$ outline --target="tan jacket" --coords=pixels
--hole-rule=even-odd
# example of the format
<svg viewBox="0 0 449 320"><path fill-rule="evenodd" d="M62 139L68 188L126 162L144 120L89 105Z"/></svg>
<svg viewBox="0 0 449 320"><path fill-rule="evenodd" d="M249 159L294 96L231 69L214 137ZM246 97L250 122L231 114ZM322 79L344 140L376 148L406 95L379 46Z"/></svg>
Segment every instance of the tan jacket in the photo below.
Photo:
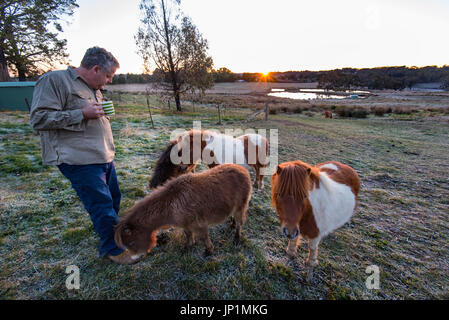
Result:
<svg viewBox="0 0 449 320"><path fill-rule="evenodd" d="M56 165L63 163L75 165L106 163L113 161L115 150L111 128L108 117L87 120L83 120L82 108L91 102L103 102L103 96L99 90L94 91L81 79L74 69L70 68L66 70L52 71L41 76L37 82L34 90L31 109L30 125L39 132L41 140L42 156L43 164Z"/></svg>

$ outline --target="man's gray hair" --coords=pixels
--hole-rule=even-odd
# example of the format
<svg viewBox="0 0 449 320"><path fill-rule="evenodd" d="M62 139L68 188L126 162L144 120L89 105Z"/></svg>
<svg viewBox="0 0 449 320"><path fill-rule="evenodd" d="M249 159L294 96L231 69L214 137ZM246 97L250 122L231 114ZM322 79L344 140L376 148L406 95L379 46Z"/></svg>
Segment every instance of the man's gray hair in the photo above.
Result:
<svg viewBox="0 0 449 320"><path fill-rule="evenodd" d="M96 65L97 65L104 71L110 71L112 67L119 68L120 66L118 60L109 52L103 48L97 47L92 47L87 50L81 62L81 67L88 69L90 69Z"/></svg>

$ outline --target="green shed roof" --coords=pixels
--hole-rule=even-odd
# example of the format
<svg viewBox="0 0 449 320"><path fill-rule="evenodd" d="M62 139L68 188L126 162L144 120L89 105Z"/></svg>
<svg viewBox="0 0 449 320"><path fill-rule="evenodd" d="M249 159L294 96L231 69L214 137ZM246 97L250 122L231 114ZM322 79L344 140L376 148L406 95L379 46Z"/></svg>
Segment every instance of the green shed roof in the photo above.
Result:
<svg viewBox="0 0 449 320"><path fill-rule="evenodd" d="M0 88L5 87L10 87L8 88L17 87L34 87L36 82L26 81L24 82L0 82Z"/></svg>

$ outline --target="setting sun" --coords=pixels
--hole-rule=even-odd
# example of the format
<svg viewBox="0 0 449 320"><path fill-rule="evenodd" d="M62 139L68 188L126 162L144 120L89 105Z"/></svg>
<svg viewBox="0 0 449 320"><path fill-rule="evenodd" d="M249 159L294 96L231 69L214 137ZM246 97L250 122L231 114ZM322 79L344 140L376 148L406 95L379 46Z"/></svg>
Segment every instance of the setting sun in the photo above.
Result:
<svg viewBox="0 0 449 320"><path fill-rule="evenodd" d="M271 78L271 72L263 72L259 73L260 75L259 81L265 82L269 82Z"/></svg>

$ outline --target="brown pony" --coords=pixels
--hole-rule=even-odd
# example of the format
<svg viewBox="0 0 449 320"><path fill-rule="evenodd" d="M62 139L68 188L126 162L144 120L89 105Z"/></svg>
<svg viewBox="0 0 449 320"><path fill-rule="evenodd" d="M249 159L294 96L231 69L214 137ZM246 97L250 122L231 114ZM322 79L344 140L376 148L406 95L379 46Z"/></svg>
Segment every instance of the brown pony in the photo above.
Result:
<svg viewBox="0 0 449 320"><path fill-rule="evenodd" d="M170 180L162 186L155 189L152 193L141 200L124 213L115 229L115 240L118 246L127 248L132 254L139 255L147 253L156 245L156 234L159 229L172 226L184 229L189 247L193 245L196 234L206 245L206 254L211 254L214 247L209 237L208 226L223 222L227 217L233 215L234 219L233 224L236 228L235 239L237 243L241 235L241 228L246 221L248 204L252 190L249 172L240 166L232 164L225 164L198 174L187 174Z"/></svg>
<svg viewBox="0 0 449 320"><path fill-rule="evenodd" d="M331 111L327 110L324 112L324 117L327 118L331 118L332 120L333 116L333 115Z"/></svg>
<svg viewBox="0 0 449 320"><path fill-rule="evenodd" d="M348 222L355 211L357 204L357 199L360 188L360 180L355 170L344 164L334 161L322 163L314 167L299 160L280 164L277 168L277 172L272 177L271 183L272 187L272 203L278 215L283 233L288 239L287 253L291 256L295 256L301 237L305 237L308 241L309 251L306 263L309 267L307 280L311 280L314 266L318 265L318 246L321 239L328 234Z"/></svg>
<svg viewBox="0 0 449 320"><path fill-rule="evenodd" d="M255 175L254 186L262 190L264 186L264 176L260 169L267 167L268 144L268 140L263 136L256 134L248 134L233 138L232 136L218 133L206 130L193 130L193 129L182 135L178 136L176 140L170 142L159 158L149 184L151 189L161 185L170 178L175 177L188 172L194 172L199 161L201 161L211 168L220 164L229 163L239 164L248 169L251 167L255 169ZM183 159L178 164L172 163L173 155ZM198 141L197 145L194 141Z"/></svg>

